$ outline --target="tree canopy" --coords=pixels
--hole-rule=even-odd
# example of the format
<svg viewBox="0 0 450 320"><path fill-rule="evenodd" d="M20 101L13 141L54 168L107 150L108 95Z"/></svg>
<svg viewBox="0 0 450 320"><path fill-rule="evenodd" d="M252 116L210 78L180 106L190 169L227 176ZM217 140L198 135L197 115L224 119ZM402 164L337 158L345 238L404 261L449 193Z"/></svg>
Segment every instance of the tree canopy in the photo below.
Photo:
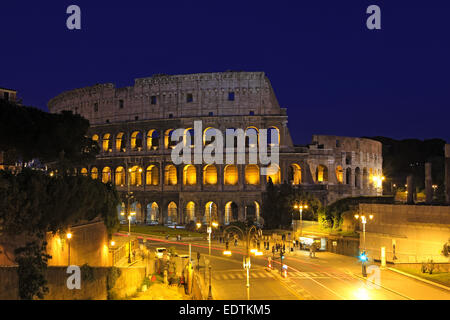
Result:
<svg viewBox="0 0 450 320"><path fill-rule="evenodd" d="M9 153L14 153L18 158L24 162L28 162L34 159L38 159L44 163L58 161L63 153L66 161L70 161L73 165L94 160L99 150L98 144L90 138L86 136L89 126L89 121L83 118L79 115L75 115L67 111L60 114L52 114L44 112L36 108L22 106L0 99L0 150Z"/></svg>

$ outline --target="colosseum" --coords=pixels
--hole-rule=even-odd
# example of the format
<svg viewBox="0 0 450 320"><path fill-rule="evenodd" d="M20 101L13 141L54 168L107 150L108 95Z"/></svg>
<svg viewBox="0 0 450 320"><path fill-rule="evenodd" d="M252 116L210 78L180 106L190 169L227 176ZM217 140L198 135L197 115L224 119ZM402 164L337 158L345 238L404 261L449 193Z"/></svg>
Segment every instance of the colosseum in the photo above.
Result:
<svg viewBox="0 0 450 320"><path fill-rule="evenodd" d="M280 107L270 82L264 72L225 72L181 75L156 75L146 78L136 79L133 87L117 88L111 83L101 84L65 92L50 100L48 104L50 112L54 113L69 110L90 120L90 133L101 149L96 161L86 168L79 168L83 174L115 184L123 201L122 207L117 209L123 214L128 194L132 194L131 210L136 213L135 219L137 223L182 224L192 221L211 221L212 217L222 224L252 218L260 221L262 199L269 177L260 174L260 166L256 164L198 164L174 165L171 159L171 152L174 145L170 138L175 128L187 128L188 133L194 126L194 121L202 120L205 135L213 128L221 130L243 128L245 132L258 134L260 129L275 130L279 141L279 161L278 172L270 175L273 184L288 183L299 189L315 194L325 205L344 197L381 194L382 160L381 143L370 139L335 136L313 135L311 144L303 146L294 145L289 132L287 110Z"/></svg>

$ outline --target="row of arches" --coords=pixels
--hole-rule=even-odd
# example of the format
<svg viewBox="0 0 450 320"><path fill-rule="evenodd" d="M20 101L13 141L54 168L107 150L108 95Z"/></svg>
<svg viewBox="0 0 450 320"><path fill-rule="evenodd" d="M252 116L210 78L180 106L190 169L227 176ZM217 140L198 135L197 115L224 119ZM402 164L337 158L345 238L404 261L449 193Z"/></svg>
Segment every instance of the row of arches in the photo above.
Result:
<svg viewBox="0 0 450 320"><path fill-rule="evenodd" d="M175 129L168 129L164 131L161 140L160 132L154 128L146 132L137 130L129 133L129 146L132 151L153 150L158 150L163 143L165 149L173 148L177 142L172 141L171 138ZM103 152L126 152L128 139L126 132L119 132L114 136L109 133L105 133L100 138L99 134L93 134L92 140L99 143ZM260 143L260 133L258 128L252 126L245 129L245 143L246 147L253 147ZM278 127L271 127L267 128L267 143L270 145L280 143L280 136ZM221 130L211 127L209 127L203 130L202 141L203 145L207 145L214 142L214 136L216 132ZM184 141L194 147L194 128L187 128L184 132L185 137ZM233 134L236 132L236 128L226 128ZM235 148L237 145L237 140L235 136L233 144ZM224 139L224 145L226 142L226 136L227 132L223 133Z"/></svg>
<svg viewBox="0 0 450 320"><path fill-rule="evenodd" d="M373 179L373 176L381 176L381 169L365 168L361 170L358 166L353 170L349 166L344 170L342 166L338 165L335 170L337 182L340 184L345 184L354 186L357 188L363 188L365 189L370 187L370 183ZM327 166L320 164L316 167L315 178L316 182L321 183L329 181L328 170Z"/></svg>
<svg viewBox="0 0 450 320"><path fill-rule="evenodd" d="M160 170L158 165L153 164L148 166L145 170L141 167L136 165L128 169L128 177L130 185L135 186L140 186L144 185L152 186L156 186L160 184ZM104 183L113 183L118 186L123 186L127 183L126 176L126 170L123 166L119 166L114 171L109 167L104 167L101 172L101 181ZM260 166L253 164L245 165L244 172L244 176L245 184L252 185L260 185ZM218 185L218 168L214 165L205 165L202 169L202 185ZM239 182L239 171L237 165L225 165L223 172L223 181L224 185L237 185ZM183 167L182 180L183 185L198 185L198 180L197 167L193 165L187 165ZM165 185L178 185L178 171L175 165L169 164L164 167L163 177ZM289 179L294 184L301 184L301 167L297 164L291 164L289 168ZM268 182L270 178L274 184L281 184L281 171L279 166L274 165L276 168L275 172L266 176ZM92 179L99 179L99 169L93 166L90 170L90 175ZM89 175L87 168L81 168L81 174L87 176Z"/></svg>
<svg viewBox="0 0 450 320"><path fill-rule="evenodd" d="M208 201L202 208L198 208L196 202L192 201L187 202L185 206L180 211L175 201L168 202L166 214L165 215L156 201L148 204L144 207L138 202L134 202L130 204L130 211L136 213L132 218L132 222L152 224L187 224L191 222L200 222L207 225L211 222L221 222L227 224L239 220L239 207L235 202L229 201L225 204L223 214L223 220L219 216L217 204L213 201ZM245 206L245 214L244 219L252 219L259 221L261 214L261 208L259 202L255 201L250 205ZM118 206L119 219L126 220L126 209L125 202Z"/></svg>

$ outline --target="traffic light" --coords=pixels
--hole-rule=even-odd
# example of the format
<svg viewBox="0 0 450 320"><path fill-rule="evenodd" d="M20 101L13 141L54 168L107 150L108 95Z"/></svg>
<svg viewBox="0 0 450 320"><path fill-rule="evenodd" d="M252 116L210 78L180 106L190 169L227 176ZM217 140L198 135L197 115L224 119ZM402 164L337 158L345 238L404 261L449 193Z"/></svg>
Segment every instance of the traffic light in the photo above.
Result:
<svg viewBox="0 0 450 320"><path fill-rule="evenodd" d="M365 262L369 259L368 258L365 251L363 251L360 255L359 257L360 261Z"/></svg>
<svg viewBox="0 0 450 320"><path fill-rule="evenodd" d="M285 257L284 258L284 254L283 250L280 250L280 257L282 261Z"/></svg>

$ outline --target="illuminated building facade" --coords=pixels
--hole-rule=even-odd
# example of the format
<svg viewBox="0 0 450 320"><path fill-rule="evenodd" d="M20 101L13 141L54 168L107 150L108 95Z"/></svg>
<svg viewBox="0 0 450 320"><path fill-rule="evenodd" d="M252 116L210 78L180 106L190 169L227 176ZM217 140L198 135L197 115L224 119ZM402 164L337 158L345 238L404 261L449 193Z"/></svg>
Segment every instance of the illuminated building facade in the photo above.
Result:
<svg viewBox="0 0 450 320"><path fill-rule="evenodd" d="M186 132L191 132L195 121L202 121L205 136L211 128L219 129L223 134L228 129L241 129L258 134L260 129L275 130L278 135L280 155L278 172L270 176L274 184L286 182L306 191L314 193L326 204L347 196L381 194L381 189L375 180L382 175L381 143L369 139L316 135L309 146L295 146L290 136L286 109L280 107L269 80L263 72L225 72L183 75L155 75L148 78L136 79L133 87L117 88L112 84L102 84L65 92L50 100L48 109L55 114L67 109L90 120L92 138L98 142L101 150L95 163L86 168L80 168L82 173L115 185L123 198L124 206L129 183L134 198L132 206L138 222L171 223L183 224L192 221L208 222L211 217L223 224L236 220L259 219L261 215L262 196L268 181L268 176L260 175L260 164L196 164L174 165L170 157L173 146L170 137L174 129L186 127Z"/></svg>

